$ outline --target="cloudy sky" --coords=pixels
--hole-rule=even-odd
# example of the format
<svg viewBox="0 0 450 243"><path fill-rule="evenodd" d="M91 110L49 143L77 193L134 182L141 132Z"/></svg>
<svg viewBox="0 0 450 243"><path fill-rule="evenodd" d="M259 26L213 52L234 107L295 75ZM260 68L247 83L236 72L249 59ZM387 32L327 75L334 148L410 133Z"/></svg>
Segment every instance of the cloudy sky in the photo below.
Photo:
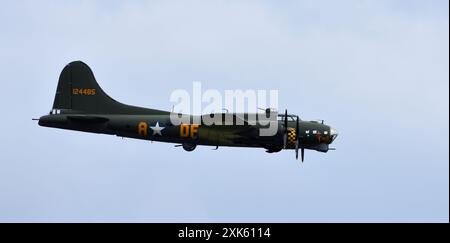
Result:
<svg viewBox="0 0 450 243"><path fill-rule="evenodd" d="M0 160L0 221L53 221L201 222L381 222L449 222L449 2L445 0L368 0L312 1L126 1L1 1L0 16L0 79L2 84L0 129L2 137ZM201 81L204 89L279 89L279 109L287 108L305 119L322 119L339 130L340 134L334 145L338 149L325 154L307 151L305 164L297 162L292 150L268 155L263 149L199 148L190 154L172 145L39 127L32 119L47 113L51 108L59 74L66 63L82 59L92 68L101 86L110 96L125 103L167 110L171 109L170 94L175 89L192 89L192 81Z"/></svg>

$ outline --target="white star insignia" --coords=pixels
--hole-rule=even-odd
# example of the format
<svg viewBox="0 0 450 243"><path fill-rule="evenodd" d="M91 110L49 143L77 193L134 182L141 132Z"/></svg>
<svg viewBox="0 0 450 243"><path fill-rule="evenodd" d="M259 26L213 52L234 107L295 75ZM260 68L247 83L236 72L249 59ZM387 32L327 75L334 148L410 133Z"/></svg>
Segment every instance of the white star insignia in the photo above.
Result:
<svg viewBox="0 0 450 243"><path fill-rule="evenodd" d="M161 137L162 135L161 131L164 129L165 129L165 127L161 127L159 126L159 122L157 122L155 126L151 127L150 127L153 131L153 135L159 134Z"/></svg>

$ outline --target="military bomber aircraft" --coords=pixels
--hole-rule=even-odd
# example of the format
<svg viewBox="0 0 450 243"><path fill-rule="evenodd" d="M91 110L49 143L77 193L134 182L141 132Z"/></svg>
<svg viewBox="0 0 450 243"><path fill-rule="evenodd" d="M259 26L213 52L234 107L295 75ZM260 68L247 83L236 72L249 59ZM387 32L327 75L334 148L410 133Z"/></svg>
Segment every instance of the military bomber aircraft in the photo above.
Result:
<svg viewBox="0 0 450 243"><path fill-rule="evenodd" d="M37 119L40 126L50 127L95 133L107 134L131 138L171 143L177 144L187 151L192 151L199 145L213 146L241 147L265 148L268 153L278 152L284 149L295 150L297 160L299 151L303 162L305 149L327 152L333 149L328 146L336 139L338 134L337 130L327 125L322 121L303 121L296 115L288 114L287 109L283 114L279 114L272 108L265 109L266 114L276 113L277 119L277 133L272 136L259 136L257 125L252 125L245 120L250 116L246 113L242 114L215 113L215 116L225 116L230 115L238 119L244 120L244 125L205 125L203 121L205 117L213 114L201 115L199 124L184 124L174 125L170 119L171 112L127 105L114 100L104 92L98 84L90 68L84 63L80 61L74 61L65 66L60 75L52 110L48 114Z"/></svg>

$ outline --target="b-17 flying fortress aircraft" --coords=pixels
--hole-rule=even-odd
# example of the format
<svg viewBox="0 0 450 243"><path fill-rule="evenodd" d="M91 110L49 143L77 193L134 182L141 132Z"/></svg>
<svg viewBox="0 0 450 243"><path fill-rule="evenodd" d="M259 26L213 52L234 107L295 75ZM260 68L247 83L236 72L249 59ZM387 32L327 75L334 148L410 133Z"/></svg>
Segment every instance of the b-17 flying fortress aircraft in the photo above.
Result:
<svg viewBox="0 0 450 243"><path fill-rule="evenodd" d="M260 125L251 123L248 119L253 114L245 113L240 114L219 113L204 115L198 117L190 116L191 121L201 121L197 123L189 123L173 124L171 118L171 112L126 105L114 100L105 93L98 84L90 68L80 60L67 64L60 75L52 110L49 114L38 118L40 126L50 127L95 133L108 134L131 138L171 143L177 144L187 151L193 151L198 145L215 146L263 148L269 153L279 152L284 149L294 150L298 160L298 152L301 151L301 158L303 162L305 149L327 152L332 149L328 146L335 140L338 134L336 129L317 121L303 121L297 115L288 114L287 110L282 114L278 114L275 110L270 108L265 110L266 115L275 114L277 132L271 136L260 136L259 131ZM205 125L204 120L213 116L224 119L231 116L235 121L240 119L241 125L234 124L216 125Z"/></svg>

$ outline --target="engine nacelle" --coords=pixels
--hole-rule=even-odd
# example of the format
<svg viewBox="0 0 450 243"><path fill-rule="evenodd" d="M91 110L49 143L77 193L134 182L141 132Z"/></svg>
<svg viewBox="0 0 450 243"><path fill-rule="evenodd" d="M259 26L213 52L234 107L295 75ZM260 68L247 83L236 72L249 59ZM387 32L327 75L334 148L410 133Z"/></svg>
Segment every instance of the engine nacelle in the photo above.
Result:
<svg viewBox="0 0 450 243"><path fill-rule="evenodd" d="M183 142L182 146L184 150L189 152L193 151L196 147L197 146L196 144L184 143Z"/></svg>

